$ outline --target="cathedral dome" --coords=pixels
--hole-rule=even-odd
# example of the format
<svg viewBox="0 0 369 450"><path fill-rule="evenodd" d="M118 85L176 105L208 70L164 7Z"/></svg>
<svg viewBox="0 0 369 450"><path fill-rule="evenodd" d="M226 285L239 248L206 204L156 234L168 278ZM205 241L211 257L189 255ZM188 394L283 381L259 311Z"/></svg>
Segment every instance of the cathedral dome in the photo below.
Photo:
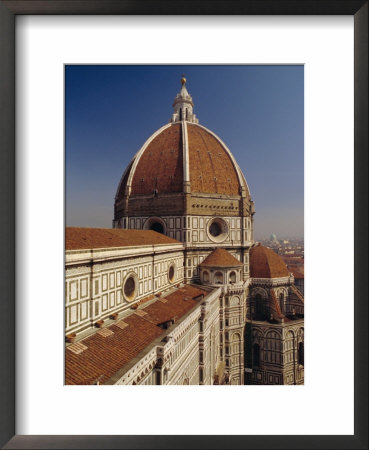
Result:
<svg viewBox="0 0 369 450"><path fill-rule="evenodd" d="M123 177L117 193L117 200L122 197L128 186L130 195L139 195L164 194L183 192L185 182L189 183L191 192L227 195L241 195L243 188L249 193L242 173L232 155L221 139L205 127L190 122L183 121L172 123L161 128L148 139L142 148L135 156Z"/></svg>
<svg viewBox="0 0 369 450"><path fill-rule="evenodd" d="M273 250L258 244L250 249L250 277L255 278L273 278L288 277L290 274L288 270L286 265L280 256L276 254Z"/></svg>
<svg viewBox="0 0 369 450"><path fill-rule="evenodd" d="M253 206L247 184L242 172L230 151L222 140L214 133L200 124L193 110L194 103L186 87L186 80L183 76L181 80L182 86L173 103L174 112L168 124L162 127L150 136L130 162L119 183L115 199L115 220L117 224L122 217L151 215L154 203L156 215L160 216L171 214L195 213L202 215L238 215L241 210L244 215L250 214ZM210 199L215 200L211 204Z"/></svg>

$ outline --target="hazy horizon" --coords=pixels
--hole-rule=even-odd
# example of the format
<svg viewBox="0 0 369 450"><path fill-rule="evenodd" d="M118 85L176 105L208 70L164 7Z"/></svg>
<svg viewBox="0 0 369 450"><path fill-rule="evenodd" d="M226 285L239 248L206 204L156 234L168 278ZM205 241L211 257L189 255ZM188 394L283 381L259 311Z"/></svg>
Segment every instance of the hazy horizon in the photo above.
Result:
<svg viewBox="0 0 369 450"><path fill-rule="evenodd" d="M304 75L303 66L122 66L67 65L65 77L66 188L66 226L74 226L111 228L114 211L114 197L121 177L130 160L146 141L157 129L166 124L171 116L173 99L180 89L180 78L183 72L187 78L187 88L194 101L194 111L200 123L218 135L230 149L245 175L255 205L254 228L255 239L268 239L273 232L280 238L304 238Z"/></svg>

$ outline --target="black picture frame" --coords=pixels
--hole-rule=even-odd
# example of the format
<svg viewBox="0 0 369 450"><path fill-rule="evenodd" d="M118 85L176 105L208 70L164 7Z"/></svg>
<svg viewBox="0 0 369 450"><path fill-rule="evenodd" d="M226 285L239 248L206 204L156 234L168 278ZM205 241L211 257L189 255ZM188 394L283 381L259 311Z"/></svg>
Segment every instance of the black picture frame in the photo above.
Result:
<svg viewBox="0 0 369 450"><path fill-rule="evenodd" d="M7 449L49 449L53 448L82 449L108 448L113 449L156 449L216 449L220 448L237 449L308 449L312 448L329 449L368 449L368 213L368 0L187 0L183 2L171 0L29 0L23 0L0 1L0 246L1 250L0 267L0 315L2 322L0 329L0 351L1 359L0 382L0 445ZM355 128L354 132L355 196L354 282L355 356L354 373L354 435L342 436L325 435L321 436L251 436L247 435L225 436L24 436L15 436L15 293L16 289L15 266L15 138L15 16L22 14L85 14L89 15L120 14L154 15L158 14L253 15L354 15L354 40L355 80L354 99ZM336 362L337 371L334 376L340 376L339 367L344 361L344 354L342 360ZM345 319L342 315L342 333Z"/></svg>

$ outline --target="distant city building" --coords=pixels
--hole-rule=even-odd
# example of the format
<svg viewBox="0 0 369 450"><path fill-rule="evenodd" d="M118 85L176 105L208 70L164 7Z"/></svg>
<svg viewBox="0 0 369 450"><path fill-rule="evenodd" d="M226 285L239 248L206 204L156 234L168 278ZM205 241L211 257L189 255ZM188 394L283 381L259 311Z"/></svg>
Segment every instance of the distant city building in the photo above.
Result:
<svg viewBox="0 0 369 450"><path fill-rule="evenodd" d="M275 233L272 233L270 237L270 241L273 243L279 243L277 237Z"/></svg>
<svg viewBox="0 0 369 450"><path fill-rule="evenodd" d="M172 384L303 384L303 297L294 285L294 278L280 257L271 250L254 244L253 229L254 206L246 180L229 149L217 135L201 125L193 112L193 101L186 88L186 80L183 76L181 89L175 98L170 122L152 135L133 158L121 178L115 198L113 229L66 228L66 335L65 384L145 384L149 385Z"/></svg>

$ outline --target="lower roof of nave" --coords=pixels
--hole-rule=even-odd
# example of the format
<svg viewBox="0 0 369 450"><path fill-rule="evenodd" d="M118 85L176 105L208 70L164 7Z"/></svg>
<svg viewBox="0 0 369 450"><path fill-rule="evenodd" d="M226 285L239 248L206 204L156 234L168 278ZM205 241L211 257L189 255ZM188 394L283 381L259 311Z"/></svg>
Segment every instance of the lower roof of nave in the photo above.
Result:
<svg viewBox="0 0 369 450"><path fill-rule="evenodd" d="M186 284L178 287L159 297L155 297L155 301L143 302L142 306L121 317L117 317L114 322L96 331L92 334L66 346L65 359L65 384L93 384L98 380L100 384L103 384L125 365L142 352L156 340L161 338L167 330L163 329L160 325L170 321L174 321L174 325L188 313L200 305L205 297L213 291L208 288Z"/></svg>

